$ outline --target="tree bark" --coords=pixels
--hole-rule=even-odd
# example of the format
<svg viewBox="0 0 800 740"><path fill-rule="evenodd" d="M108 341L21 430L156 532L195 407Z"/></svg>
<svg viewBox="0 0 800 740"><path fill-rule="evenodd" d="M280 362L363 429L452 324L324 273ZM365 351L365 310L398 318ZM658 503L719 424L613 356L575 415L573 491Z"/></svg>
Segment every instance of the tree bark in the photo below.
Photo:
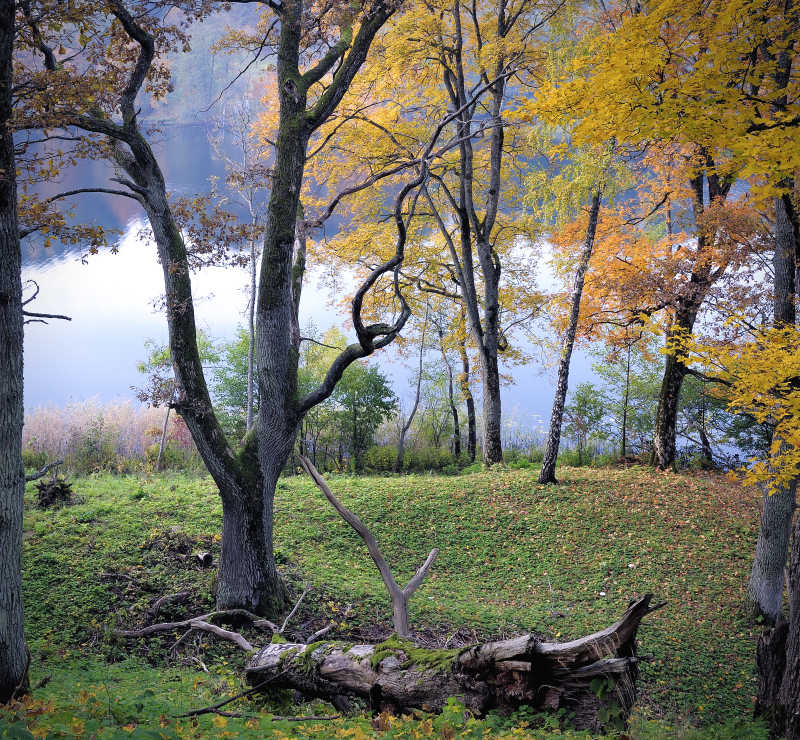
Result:
<svg viewBox="0 0 800 740"><path fill-rule="evenodd" d="M709 169L690 179L690 186L694 194L693 201L694 220L697 231L697 242L691 274L683 292L675 302L672 323L666 337L668 346L685 335L691 335L696 318L712 284L725 270L727 262L712 268L712 260L708 258L707 252L715 237L713 233L707 232L703 224L706 202L725 201L733 181L722 180L714 171L714 162L710 154L701 149L697 153L705 159ZM676 427L678 406L682 382L688 372L679 352L672 350L667 355L656 417L653 444L653 460L658 469L665 470L674 466L676 449Z"/></svg>
<svg viewBox="0 0 800 740"><path fill-rule="evenodd" d="M466 343L462 340L459 344L459 349L462 365L462 371L459 376L459 381L461 392L465 400L467 415L467 457L470 463L475 462L477 441L475 404L470 385L470 367L468 355L466 349Z"/></svg>
<svg viewBox="0 0 800 740"><path fill-rule="evenodd" d="M790 593L789 598L789 625L786 637L786 663L779 699L785 715L786 723L785 731L787 740L800 740L800 519L796 519L794 527L793 544L789 572Z"/></svg>
<svg viewBox="0 0 800 740"><path fill-rule="evenodd" d="M774 624L781 608L786 563L796 496L797 480L788 486L781 487L771 495L764 493L760 526L747 592L747 605L756 614L761 614ZM773 264L775 277L773 319L776 326L793 325L796 319L795 306L796 245L794 231L785 203L781 198L775 198L775 245Z"/></svg>
<svg viewBox="0 0 800 740"><path fill-rule="evenodd" d="M654 433L654 454L656 467L664 471L674 465L676 451L676 429L678 406L681 387L688 369L674 352L667 355L660 393ZM677 324L678 329L687 328L686 321L682 321ZM672 329L668 334L668 343L676 330ZM691 332L691 324L687 327Z"/></svg>
<svg viewBox="0 0 800 740"><path fill-rule="evenodd" d="M623 400L623 410L621 428L621 459L624 463L627 459L627 427L628 423L627 419L628 415L630 389L631 347L631 343L629 342L626 348L626 362L625 385Z"/></svg>
<svg viewBox="0 0 800 740"><path fill-rule="evenodd" d="M21 560L25 474L21 454L24 411L23 402L23 319L21 274L21 255L17 218L16 164L10 120L12 113L13 46L15 21L15 3L11 0L0 0L0 349L0 484L0 705L9 700L17 690L27 688L28 651L25 644L21 576Z"/></svg>
<svg viewBox="0 0 800 740"><path fill-rule="evenodd" d="M572 293L569 322L563 339L558 371L557 387L552 409L549 431L542 466L538 480L541 484L556 483L555 471L560 442L564 409L568 387L570 364L578 323L581 300L585 277L592 254L599 212L601 195L599 189L592 197L586 236L576 271Z"/></svg>
<svg viewBox="0 0 800 740"><path fill-rule="evenodd" d="M166 439L169 418L171 411L171 407L167 405L165 417L162 429L162 433L160 438L157 458L155 466L156 472L160 471Z"/></svg>
<svg viewBox="0 0 800 740"><path fill-rule="evenodd" d="M418 709L440 713L451 696L460 699L475 715L484 716L490 709L513 710L525 704L537 709L562 710L571 714L578 729L601 731L610 719L625 722L635 701L638 670L635 638L641 619L652 610L649 595L634 601L619 621L604 630L568 643L548 643L530 635L448 651L428 651L393 637L384 644L343 646L339 643L280 643L266 645L251 658L245 669L247 680L254 685L271 678L270 687L291 687L307 695L334 701L339 696L357 697L367 701L374 712L387 711L398 714Z"/></svg>

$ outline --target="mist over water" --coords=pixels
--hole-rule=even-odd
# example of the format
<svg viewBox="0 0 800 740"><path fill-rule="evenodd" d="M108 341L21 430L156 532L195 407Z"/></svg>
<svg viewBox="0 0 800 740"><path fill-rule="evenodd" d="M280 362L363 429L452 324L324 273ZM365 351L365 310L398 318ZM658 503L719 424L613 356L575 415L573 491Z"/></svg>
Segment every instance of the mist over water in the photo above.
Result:
<svg viewBox="0 0 800 740"><path fill-rule="evenodd" d="M92 194L75 201L75 218L121 231L116 254L109 249L90 256L81 245L56 244L46 249L34 237L23 243L23 280L34 280L41 287L38 299L28 307L38 312L67 314L72 322L51 320L47 325L36 323L26 325L25 364L25 406L29 409L42 405L57 405L95 397L102 401L136 396L131 387L145 384L135 366L146 356L145 340L166 344L167 338L166 318L159 309L163 292L163 276L154 245L141 234L145 224L139 204L127 198ZM216 341L233 339L237 326L246 324L248 270L242 267L213 267L193 273L193 288L198 326ZM203 125L164 126L155 143L171 191L183 195L207 192L209 176L224 176L224 165L211 156ZM554 389L554 371L545 372L539 359L527 365L505 369L516 381L503 389L504 415L511 439L518 430L534 431L548 421ZM339 297L353 290L345 275L332 292L324 278L324 267L309 270L302 294L300 327L312 323L321 333L334 325L351 335L349 319L341 310ZM104 162L87 162L43 190L46 195L73 188L107 186L114 173ZM406 361L394 347L376 353L371 360L390 377L401 400L410 397L414 361ZM581 352L574 353L570 386L590 379L589 361Z"/></svg>

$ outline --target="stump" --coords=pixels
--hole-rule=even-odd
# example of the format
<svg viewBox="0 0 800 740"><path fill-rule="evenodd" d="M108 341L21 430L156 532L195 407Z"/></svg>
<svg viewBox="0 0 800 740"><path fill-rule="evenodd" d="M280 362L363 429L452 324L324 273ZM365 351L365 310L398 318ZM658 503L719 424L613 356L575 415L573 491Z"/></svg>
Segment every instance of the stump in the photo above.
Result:
<svg viewBox="0 0 800 740"><path fill-rule="evenodd" d="M660 606L650 607L651 594L632 602L620 620L604 630L567 643L544 642L531 634L452 650L427 650L395 636L377 645L349 645L329 640L309 644L281 642L266 645L253 655L245 668L248 681L254 685L268 681L270 687L290 687L304 694L340 704L342 697L357 697L367 701L375 712L388 711L397 714L415 709L440 713L450 697L459 699L478 717L492 709L513 710L523 705L542 710L563 710L576 728L596 732L623 726L635 701L638 666L635 637L642 618Z"/></svg>
<svg viewBox="0 0 800 740"><path fill-rule="evenodd" d="M49 481L41 481L36 484L38 490L37 497L37 506L41 509L67 505L71 502L73 494L72 485L62 478L56 478Z"/></svg>

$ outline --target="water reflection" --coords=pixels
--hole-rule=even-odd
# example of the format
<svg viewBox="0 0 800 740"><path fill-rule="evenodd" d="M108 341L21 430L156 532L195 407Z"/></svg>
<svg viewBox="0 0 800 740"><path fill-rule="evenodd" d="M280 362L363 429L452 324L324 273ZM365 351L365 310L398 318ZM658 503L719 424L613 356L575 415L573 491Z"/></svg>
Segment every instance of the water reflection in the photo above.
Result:
<svg viewBox="0 0 800 740"><path fill-rule="evenodd" d="M79 253L71 252L49 255L43 260L29 260L23 270L23 280L35 280L40 286L39 297L30 310L69 315L73 321L52 321L46 325L35 323L26 326L25 367L25 401L28 408L49 402L57 405L94 396L106 399L133 395L129 387L143 383L135 364L144 358L144 341L149 338L165 343L167 338L166 318L154 308L163 292L163 278L154 245L140 238L141 221L132 221L126 229L117 253L105 251L82 260ZM233 336L237 325L245 322L247 272L243 267L206 268L193 276L193 283L198 324L211 338L226 339ZM300 322L312 321L323 331L338 320L328 307L327 293L312 274L303 293Z"/></svg>

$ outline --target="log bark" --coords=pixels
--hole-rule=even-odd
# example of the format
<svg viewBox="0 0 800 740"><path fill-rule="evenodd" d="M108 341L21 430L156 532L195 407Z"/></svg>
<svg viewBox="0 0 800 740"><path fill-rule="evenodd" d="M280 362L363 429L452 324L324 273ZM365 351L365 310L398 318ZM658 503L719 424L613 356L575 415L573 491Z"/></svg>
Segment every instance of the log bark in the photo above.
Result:
<svg viewBox="0 0 800 740"><path fill-rule="evenodd" d="M17 217L16 169L13 137L9 123L12 113L12 52L14 37L15 3L10 0L1 0L0 5L0 583L0 704L5 702L26 684L28 657L24 636L21 573L21 560L25 474L21 455L23 418L23 315L21 273L21 256Z"/></svg>
<svg viewBox="0 0 800 740"><path fill-rule="evenodd" d="M479 717L495 708L512 710L524 704L541 710L566 710L577 728L600 732L610 723L625 722L635 701L638 666L635 637L642 618L660 606L650 607L650 594L633 602L618 622L594 634L566 643L545 642L530 634L506 640L489 642L453 651L429 651L393 637L378 645L343 645L337 642L268 644L250 658L245 670L248 681L254 685L271 678L270 685L293 688L309 696L338 701L341 696L365 699L374 710L398 713L416 709L440 712L449 698L457 698Z"/></svg>

